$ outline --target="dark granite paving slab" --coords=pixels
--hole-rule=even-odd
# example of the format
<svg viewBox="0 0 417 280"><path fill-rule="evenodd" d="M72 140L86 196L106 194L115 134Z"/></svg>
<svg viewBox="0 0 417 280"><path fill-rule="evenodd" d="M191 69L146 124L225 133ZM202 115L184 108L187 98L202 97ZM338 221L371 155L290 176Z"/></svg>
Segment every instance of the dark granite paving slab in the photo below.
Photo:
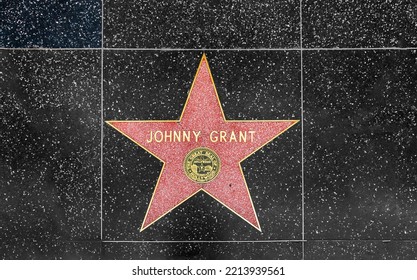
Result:
<svg viewBox="0 0 417 280"><path fill-rule="evenodd" d="M417 50L402 50L400 51L306 51L304 55L304 89L305 183L306 239L417 239L417 113Z"/></svg>
<svg viewBox="0 0 417 280"><path fill-rule="evenodd" d="M362 260L413 260L417 259L417 241L390 241L390 242L379 240L380 241L371 240L373 241L365 240L346 240L342 241L308 241L305 245L305 260L351 260L355 259Z"/></svg>
<svg viewBox="0 0 417 280"><path fill-rule="evenodd" d="M342 0L326 1L304 0L302 9L303 25L303 47L310 48L343 48L354 47L358 48L381 47L417 47L417 2L413 0L387 1L383 0L360 0L348 1Z"/></svg>
<svg viewBox="0 0 417 280"><path fill-rule="evenodd" d="M184 203L141 233L139 231L160 172L162 165L159 161L111 127L105 126L104 133L104 191L103 204L104 212L103 227L105 240L252 240L301 239L301 135L300 126L295 126L246 160L242 165L263 232L258 231L210 197L203 193L198 194ZM105 120L121 120L178 119L180 115L202 54L197 52L105 51L104 86L104 112ZM300 76L298 52L258 52L208 52L207 56L227 119L300 119Z"/></svg>
<svg viewBox="0 0 417 280"><path fill-rule="evenodd" d="M55 0L51 1L43 0L3 0L1 5L0 14L0 22L1 28L0 47L13 48L31 47L64 48L80 48L101 47L101 0Z"/></svg>
<svg viewBox="0 0 417 280"><path fill-rule="evenodd" d="M76 242L70 241L43 241L29 240L18 240L0 244L0 259L15 260L29 259L32 260L96 260L101 258L102 250L102 245L101 241L90 242L88 241L80 241Z"/></svg>
<svg viewBox="0 0 417 280"><path fill-rule="evenodd" d="M215 259L213 260L232 259L242 260L283 259L302 259L302 246L301 242L278 242L280 243L270 242L266 243L262 242L254 242L252 243L103 243L103 259L114 259L119 260L140 259L163 260L179 260L183 259L196 260Z"/></svg>
<svg viewBox="0 0 417 280"><path fill-rule="evenodd" d="M0 200L0 242L7 244L11 242L26 244L33 242L45 243L60 240L96 240L100 238L100 85L100 53L96 51L32 51L0 50L1 93L0 98ZM21 252L20 258L32 257Z"/></svg>
<svg viewBox="0 0 417 280"><path fill-rule="evenodd" d="M116 0L114 1L104 1L104 39L105 47L130 48L265 48L294 47L299 46L299 0L239 1L198 1L194 0L174 1L148 1Z"/></svg>

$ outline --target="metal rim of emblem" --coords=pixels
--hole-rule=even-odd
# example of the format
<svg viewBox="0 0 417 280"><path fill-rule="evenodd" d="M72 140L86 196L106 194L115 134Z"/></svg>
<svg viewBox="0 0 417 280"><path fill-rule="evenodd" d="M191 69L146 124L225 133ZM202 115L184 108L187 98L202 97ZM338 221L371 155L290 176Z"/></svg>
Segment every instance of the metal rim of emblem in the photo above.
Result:
<svg viewBox="0 0 417 280"><path fill-rule="evenodd" d="M185 175L191 180L197 183L207 183L215 179L219 172L221 167L220 159L216 153L212 150L208 148L204 147L200 147L192 150L188 153L184 159L184 163L183 163Z"/></svg>

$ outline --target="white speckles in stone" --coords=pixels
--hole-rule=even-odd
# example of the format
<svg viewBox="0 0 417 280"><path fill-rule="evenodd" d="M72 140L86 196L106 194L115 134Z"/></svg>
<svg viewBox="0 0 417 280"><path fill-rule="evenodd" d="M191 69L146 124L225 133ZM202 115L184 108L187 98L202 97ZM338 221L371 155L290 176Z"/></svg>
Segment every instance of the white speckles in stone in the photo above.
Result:
<svg viewBox="0 0 417 280"><path fill-rule="evenodd" d="M2 8L2 39L0 43L0 47L33 47L68 48L99 47L101 34L101 19L100 15L101 7L101 0L77 0L53 1L23 0L25 1L4 1Z"/></svg>
<svg viewBox="0 0 417 280"><path fill-rule="evenodd" d="M92 239L99 237L99 200L98 170L99 128L99 84L98 73L99 52L50 52L7 51L3 50L1 59L5 84L0 110L2 117L2 133L0 137L1 146L8 149L1 149L0 178L3 194L7 199L7 204L2 204L1 208L6 225L1 232L2 239L26 241L50 242L83 238ZM49 247L41 247L47 257ZM34 247L28 244L28 250ZM76 88L73 81L77 82Z"/></svg>
<svg viewBox="0 0 417 280"><path fill-rule="evenodd" d="M118 0L107 2L104 6L109 17L105 21L106 32L105 45L112 47L182 48L263 48L287 46L297 46L299 42L299 2L291 0L279 1L246 2L238 1L209 1L205 2L185 1L166 2L156 1L137 1Z"/></svg>
<svg viewBox="0 0 417 280"><path fill-rule="evenodd" d="M303 12L303 44L308 47L406 47L417 46L417 16L416 12L417 4L415 1L357 0L353 1L346 1L340 0L332 1L331 5L325 1L318 1L309 0L304 1Z"/></svg>
<svg viewBox="0 0 417 280"><path fill-rule="evenodd" d="M305 101L305 118L311 121L305 122L306 164L307 215L309 222L306 228L316 228L313 235L328 238L357 238L380 239L407 238L417 227L409 224L414 207L409 203L417 200L416 194L410 192L410 186L415 187L416 183L413 176L417 173L415 142L417 131L414 106L417 102L417 98L410 98L410 93L415 89L416 79L411 79L415 74L415 53L411 51L351 51L333 52L312 52L307 54L305 59L306 87L304 91Z"/></svg>

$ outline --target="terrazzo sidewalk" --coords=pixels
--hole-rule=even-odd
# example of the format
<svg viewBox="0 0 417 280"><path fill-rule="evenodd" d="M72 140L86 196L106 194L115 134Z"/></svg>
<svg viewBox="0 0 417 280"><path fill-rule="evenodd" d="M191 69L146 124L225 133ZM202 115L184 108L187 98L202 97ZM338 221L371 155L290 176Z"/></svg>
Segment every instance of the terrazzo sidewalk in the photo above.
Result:
<svg viewBox="0 0 417 280"><path fill-rule="evenodd" d="M6 0L1 9L0 72L0 258L5 259L417 259L417 2L409 0L391 1L320 1L306 0L226 1L58 0L54 1ZM160 161L105 124L105 120L167 120L179 118L203 53L206 54L226 119L263 120L298 119L299 123L244 161L242 167L263 231L258 231L205 193L198 193L143 232L139 231L162 166Z"/></svg>

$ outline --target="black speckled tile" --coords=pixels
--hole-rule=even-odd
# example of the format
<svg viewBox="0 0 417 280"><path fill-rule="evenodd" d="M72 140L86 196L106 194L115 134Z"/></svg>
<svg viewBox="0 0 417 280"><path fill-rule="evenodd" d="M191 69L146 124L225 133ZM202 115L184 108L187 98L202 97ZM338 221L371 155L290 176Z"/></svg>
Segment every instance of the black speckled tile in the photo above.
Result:
<svg viewBox="0 0 417 280"><path fill-rule="evenodd" d="M43 242L52 242L58 240L96 240L100 238L100 85L100 51L9 51L1 50L0 55L1 64L0 127L0 198L0 241L27 244L32 241ZM32 252L27 252L27 257L31 256ZM22 251L20 257L26 258Z"/></svg>
<svg viewBox="0 0 417 280"><path fill-rule="evenodd" d="M111 127L106 126L104 130L104 240L240 240L301 239L301 132L299 126L295 126L246 160L242 165L262 228L262 233L256 230L250 225L204 193L200 193L190 199L141 233L139 231L160 172L162 165L158 160ZM178 119L182 110L202 53L194 52L105 51L104 88L104 100L105 120L117 120ZM246 52L208 52L207 56L227 119L300 119L300 83L299 52Z"/></svg>
<svg viewBox="0 0 417 280"><path fill-rule="evenodd" d="M172 1L147 1L117 0L115 1L104 1L105 15L104 30L104 42L106 47L131 48L135 47L140 48L265 48L294 47L299 46L299 0L239 1L198 1L194 0Z"/></svg>
<svg viewBox="0 0 417 280"><path fill-rule="evenodd" d="M369 240L358 240L354 241L308 241L305 245L305 260L325 260L329 259L334 260L351 260L355 259L362 260L413 260L417 259L417 241L393 241L389 242L380 240L381 241Z"/></svg>
<svg viewBox="0 0 417 280"><path fill-rule="evenodd" d="M102 250L102 245L101 241L90 242L86 241L75 242L71 241L39 241L26 239L28 240L15 240L4 243L0 243L0 259L17 260L23 259L38 260L96 260L101 258Z"/></svg>
<svg viewBox="0 0 417 280"><path fill-rule="evenodd" d="M188 259L192 260L219 259L229 259L246 260L250 259L254 260L283 259L302 259L302 246L301 242L267 242L231 243L227 243L103 243L103 259L136 259L167 260Z"/></svg>
<svg viewBox="0 0 417 280"><path fill-rule="evenodd" d="M352 1L338 0L327 1L305 0L303 4L303 47L359 47L363 48L374 47L417 47L417 2L413 0L388 1L384 0L356 0Z"/></svg>
<svg viewBox="0 0 417 280"><path fill-rule="evenodd" d="M22 0L18 1L12 0L3 0L2 4L0 21L2 28L0 40L0 47L14 48L29 47L78 48L101 47L101 0L56 0L52 1L40 0Z"/></svg>
<svg viewBox="0 0 417 280"><path fill-rule="evenodd" d="M307 51L304 58L305 140L306 239L417 239L417 123L417 51L401 50L399 51Z"/></svg>

